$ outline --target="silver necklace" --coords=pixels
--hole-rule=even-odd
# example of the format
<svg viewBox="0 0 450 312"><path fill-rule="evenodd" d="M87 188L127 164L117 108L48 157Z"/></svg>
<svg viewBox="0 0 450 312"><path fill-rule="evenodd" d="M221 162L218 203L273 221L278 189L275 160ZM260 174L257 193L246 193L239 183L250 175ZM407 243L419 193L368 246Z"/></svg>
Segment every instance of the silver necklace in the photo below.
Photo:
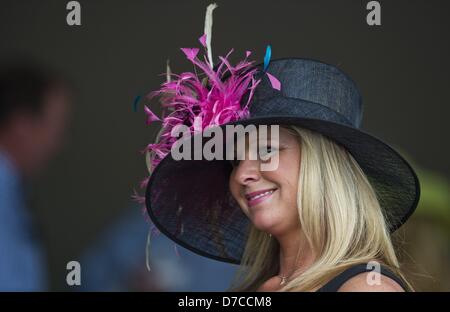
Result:
<svg viewBox="0 0 450 312"><path fill-rule="evenodd" d="M285 276L279 275L279 277L281 280L280 285L284 285L286 282L286 278L287 280L288 276Z"/></svg>
<svg viewBox="0 0 450 312"><path fill-rule="evenodd" d="M280 285L284 285L287 281L290 278L300 269L294 269L290 275L285 275L287 276L281 275L279 275L277 276L281 279L280 284Z"/></svg>
<svg viewBox="0 0 450 312"><path fill-rule="evenodd" d="M291 274L286 276L283 275L279 275L277 276L281 279L280 284L280 285L284 285L288 279L289 278L298 270L294 270Z"/></svg>

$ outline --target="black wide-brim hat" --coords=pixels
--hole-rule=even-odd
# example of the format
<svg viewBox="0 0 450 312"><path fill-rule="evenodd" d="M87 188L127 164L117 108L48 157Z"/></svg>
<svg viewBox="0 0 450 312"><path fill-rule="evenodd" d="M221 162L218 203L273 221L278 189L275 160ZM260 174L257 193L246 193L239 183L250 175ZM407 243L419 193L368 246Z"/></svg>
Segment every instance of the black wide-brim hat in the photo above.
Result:
<svg viewBox="0 0 450 312"><path fill-rule="evenodd" d="M413 169L403 157L385 142L360 129L363 110L361 96L354 82L344 73L334 66L310 59L291 58L272 60L267 72L278 78L282 86L280 91L273 88L266 75L261 76L262 81L257 87L251 102L249 118L221 125L224 134L226 125L294 125L317 132L345 147L358 163L373 187L377 196L391 233L400 227L415 210L420 196L420 188L418 179ZM229 189L229 177L233 167L229 160L174 160L169 153L158 165L152 173L146 191L146 206L151 220L161 232L180 245L198 254L220 261L239 264L247 241L250 221L233 198Z"/></svg>

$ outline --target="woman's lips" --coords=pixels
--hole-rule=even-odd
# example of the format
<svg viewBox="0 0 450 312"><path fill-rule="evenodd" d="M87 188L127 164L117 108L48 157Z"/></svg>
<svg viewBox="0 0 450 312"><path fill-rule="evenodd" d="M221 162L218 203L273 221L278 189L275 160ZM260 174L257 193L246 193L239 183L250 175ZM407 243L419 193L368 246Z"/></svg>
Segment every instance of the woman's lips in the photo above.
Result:
<svg viewBox="0 0 450 312"><path fill-rule="evenodd" d="M269 189L269 190L262 192L254 192L256 193L260 193L256 195L252 195L255 193L252 193L248 195L246 195L247 203L248 201L248 206L251 207L256 205L264 201L272 196L272 194L278 189Z"/></svg>

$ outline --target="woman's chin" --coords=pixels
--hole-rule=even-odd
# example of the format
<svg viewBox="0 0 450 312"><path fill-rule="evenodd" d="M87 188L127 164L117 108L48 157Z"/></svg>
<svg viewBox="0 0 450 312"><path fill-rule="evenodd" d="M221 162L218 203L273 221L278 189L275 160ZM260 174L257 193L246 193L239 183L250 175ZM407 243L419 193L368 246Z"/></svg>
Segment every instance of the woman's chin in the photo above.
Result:
<svg viewBox="0 0 450 312"><path fill-rule="evenodd" d="M252 215L251 220L254 226L258 229L262 231L270 232L270 228L271 230L275 225L275 223L272 216L266 213L260 211Z"/></svg>

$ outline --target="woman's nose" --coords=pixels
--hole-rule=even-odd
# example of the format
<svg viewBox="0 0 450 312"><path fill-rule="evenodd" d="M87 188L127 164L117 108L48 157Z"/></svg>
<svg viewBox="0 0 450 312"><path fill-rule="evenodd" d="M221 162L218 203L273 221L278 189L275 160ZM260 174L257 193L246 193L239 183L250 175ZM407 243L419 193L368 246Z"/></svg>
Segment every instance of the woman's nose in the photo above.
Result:
<svg viewBox="0 0 450 312"><path fill-rule="evenodd" d="M243 185L247 185L260 179L259 162L258 160L252 160L246 159L240 161L238 167L236 168L236 172L235 177L238 181L239 183Z"/></svg>

